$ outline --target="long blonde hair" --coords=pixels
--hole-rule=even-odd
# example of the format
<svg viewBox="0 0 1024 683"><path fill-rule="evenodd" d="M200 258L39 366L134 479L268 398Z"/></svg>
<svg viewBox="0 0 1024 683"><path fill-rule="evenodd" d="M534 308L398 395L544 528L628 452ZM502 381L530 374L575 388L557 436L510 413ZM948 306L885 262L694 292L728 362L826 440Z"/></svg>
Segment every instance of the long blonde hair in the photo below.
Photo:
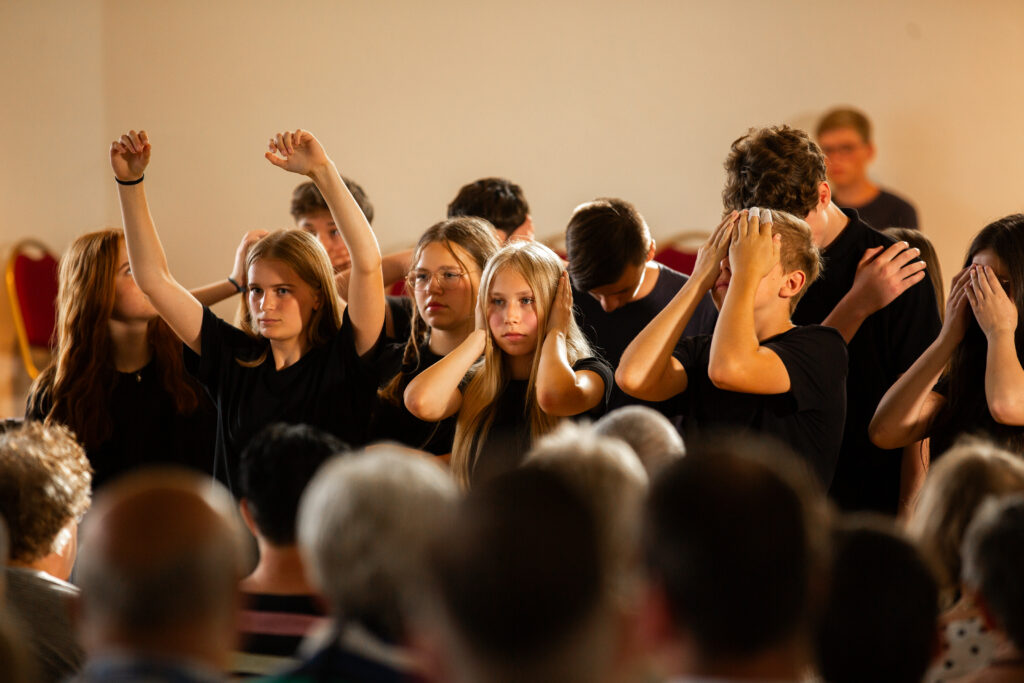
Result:
<svg viewBox="0 0 1024 683"><path fill-rule="evenodd" d="M250 248L246 262L246 272L259 260L276 260L291 268L320 298L321 304L312 314L305 330L311 348L325 344L337 334L341 327L344 308L337 291L330 259L323 245L311 234L301 230L290 230L282 229L270 233L258 241ZM240 328L254 338L261 337L247 300L239 317ZM257 359L237 359L238 364L248 367L254 367L262 363L267 357L267 349Z"/></svg>
<svg viewBox="0 0 1024 683"><path fill-rule="evenodd" d="M558 424L558 418L544 413L536 401L535 382L550 309L554 300L563 267L560 258L549 248L535 241L515 241L503 247L488 262L483 273L477 300L478 313L486 320L492 287L498 273L510 268L521 275L532 289L537 309L537 337L522 415L530 425L531 442L552 431ZM488 329L483 360L471 369L472 377L465 389L458 418L450 466L455 479L464 487L468 487L471 473L476 464L495 416L497 400L507 386L509 379L503 351L494 341L493 332ZM566 337L568 361L573 364L592 355L591 347L571 315Z"/></svg>

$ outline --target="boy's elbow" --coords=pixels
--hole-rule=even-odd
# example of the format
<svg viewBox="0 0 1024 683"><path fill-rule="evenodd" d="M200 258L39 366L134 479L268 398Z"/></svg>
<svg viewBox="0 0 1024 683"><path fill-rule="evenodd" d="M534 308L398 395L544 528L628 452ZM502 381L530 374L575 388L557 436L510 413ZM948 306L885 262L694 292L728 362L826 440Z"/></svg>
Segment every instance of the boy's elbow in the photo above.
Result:
<svg viewBox="0 0 1024 683"><path fill-rule="evenodd" d="M622 391L631 396L637 398L644 399L648 388L646 378L644 373L626 364L622 363L616 368L614 378L616 383Z"/></svg>
<svg viewBox="0 0 1024 683"><path fill-rule="evenodd" d="M742 377L742 370L737 363L727 358L721 358L720 354L711 356L708 367L708 378L718 389L735 391L735 388L739 383L736 378Z"/></svg>

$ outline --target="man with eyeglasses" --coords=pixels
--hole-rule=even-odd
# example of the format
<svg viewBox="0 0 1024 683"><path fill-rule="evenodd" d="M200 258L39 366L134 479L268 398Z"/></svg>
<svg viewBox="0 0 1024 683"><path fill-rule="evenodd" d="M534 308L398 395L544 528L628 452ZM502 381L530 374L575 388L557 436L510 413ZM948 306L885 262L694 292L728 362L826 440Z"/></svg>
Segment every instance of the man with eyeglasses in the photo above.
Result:
<svg viewBox="0 0 1024 683"><path fill-rule="evenodd" d="M915 207L901 197L881 188L871 180L867 173L867 167L875 159L876 149L872 139L871 122L862 112L849 108L839 108L829 111L820 121L817 128L818 142L827 159L827 173L834 201L841 208L855 209L862 220L878 230L894 227L919 229Z"/></svg>

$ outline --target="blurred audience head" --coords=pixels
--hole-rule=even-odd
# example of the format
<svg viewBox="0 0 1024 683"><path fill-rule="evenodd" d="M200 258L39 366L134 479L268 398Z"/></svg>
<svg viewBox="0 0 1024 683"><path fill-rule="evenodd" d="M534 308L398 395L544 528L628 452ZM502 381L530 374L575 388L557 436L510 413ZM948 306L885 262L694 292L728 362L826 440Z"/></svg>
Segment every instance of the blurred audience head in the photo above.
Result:
<svg viewBox="0 0 1024 683"><path fill-rule="evenodd" d="M458 490L449 476L428 458L408 454L408 450L384 446L329 461L314 477L301 501L299 515L299 546L313 583L330 602L336 619L361 625L377 637L392 643L402 642L406 636L407 618L423 585L426 548L436 534L448 529Z"/></svg>
<svg viewBox="0 0 1024 683"><path fill-rule="evenodd" d="M812 596L818 588L823 560L825 507L823 497L808 469L787 449L773 441L719 438L692 445L686 457L666 467L654 482L646 507L646 555L651 584L646 608L651 640L684 673L714 677L736 666L769 658L785 668L750 672L765 678L790 676L803 667L809 633Z"/></svg>
<svg viewBox="0 0 1024 683"><path fill-rule="evenodd" d="M83 542L76 575L81 590L79 628L83 644L90 657L116 652L173 660L178 659L199 662L218 669L225 666L234 643L239 602L237 587L245 558L244 533L234 513L234 501L226 489L201 474L175 468L151 468L124 475L103 490L83 526Z"/></svg>
<svg viewBox="0 0 1024 683"><path fill-rule="evenodd" d="M38 422L28 422L0 434L0 514L7 521L9 536L9 563L39 569L65 581L68 577L76 557L78 522L90 506L92 471L83 449L66 428L57 425L47 426Z"/></svg>
<svg viewBox="0 0 1024 683"><path fill-rule="evenodd" d="M594 428L598 434L622 440L630 446L649 475L653 477L661 468L685 454L685 445L679 433L668 419L657 411L646 406L634 405L619 408L605 415L594 424Z"/></svg>
<svg viewBox="0 0 1024 683"><path fill-rule="evenodd" d="M503 242L514 234L531 239L533 232L532 221L529 214L530 210L521 187L505 178L491 177L479 179L462 187L447 208L447 218L466 216L482 218L491 223L495 229L499 241Z"/></svg>
<svg viewBox="0 0 1024 683"><path fill-rule="evenodd" d="M639 561L640 520L643 500L647 490L648 477L635 453L621 440L600 435L593 426L566 421L553 432L541 438L529 453L525 462L526 467L546 470L561 475L592 508L597 520L603 554L613 589L621 593L627 592L634 585Z"/></svg>
<svg viewBox="0 0 1024 683"><path fill-rule="evenodd" d="M561 475L534 467L518 469L471 490L450 530L435 544L431 556L431 578L437 594L428 629L439 640L444 681L603 681L614 667L617 610L608 592L605 565L601 560L600 526L587 500Z"/></svg>
<svg viewBox="0 0 1024 683"><path fill-rule="evenodd" d="M347 445L331 434L307 425L279 424L267 426L253 438L242 452L239 468L243 513L251 523L255 534L274 546L290 546L296 544L296 520L301 496L319 467L334 455L347 451Z"/></svg>
<svg viewBox="0 0 1024 683"><path fill-rule="evenodd" d="M931 568L915 545L894 530L887 519L866 517L844 520L833 530L831 572L828 594L816 630L816 649L819 674L828 683L859 683L866 681L881 683L916 683L922 680L937 645L938 588Z"/></svg>
<svg viewBox="0 0 1024 683"><path fill-rule="evenodd" d="M1019 493L998 498L989 498L984 502L966 530L963 548L963 579L965 586L975 597L987 621L1005 635L1019 653L1024 653L1024 494Z"/></svg>
<svg viewBox="0 0 1024 683"><path fill-rule="evenodd" d="M965 440L950 450L931 467L918 498L917 504L908 522L907 531L935 564L943 609L951 605L958 591L961 572L961 548L966 528L984 499L989 496L1024 491L1024 464L1019 457L985 442L976 440Z"/></svg>

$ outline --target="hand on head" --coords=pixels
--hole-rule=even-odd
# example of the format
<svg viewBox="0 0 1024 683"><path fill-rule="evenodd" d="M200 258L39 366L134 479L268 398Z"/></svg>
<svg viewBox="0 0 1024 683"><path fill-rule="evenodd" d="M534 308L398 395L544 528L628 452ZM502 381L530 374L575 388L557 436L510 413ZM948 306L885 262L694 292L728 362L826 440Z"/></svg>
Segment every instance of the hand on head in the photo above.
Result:
<svg viewBox="0 0 1024 683"><path fill-rule="evenodd" d="M112 169L116 178L122 181L134 181L141 178L150 161L151 147L147 133L143 131L137 132L132 130L110 144L110 158Z"/></svg>
<svg viewBox="0 0 1024 683"><path fill-rule="evenodd" d="M714 229L706 242L699 248L693 271L693 277L703 278L706 288L710 288L720 273L722 261L728 252L734 231L739 212L733 211L725 217L719 225Z"/></svg>
<svg viewBox="0 0 1024 683"><path fill-rule="evenodd" d="M751 208L740 213L732 240L728 250L730 267L734 275L741 274L748 274L760 279L767 275L780 262L781 244L781 235L772 235L771 213L767 210L762 211L757 208Z"/></svg>
<svg viewBox="0 0 1024 683"><path fill-rule="evenodd" d="M547 333L567 333L570 320L573 315L572 308L572 293L568 281L567 271L562 271L548 317L547 328Z"/></svg>
<svg viewBox="0 0 1024 683"><path fill-rule="evenodd" d="M1017 326L1018 314L1016 306L1006 293L995 272L987 265L974 264L968 269L969 277L965 286L965 293L979 325L988 338L999 332L1014 332Z"/></svg>
<svg viewBox="0 0 1024 683"><path fill-rule="evenodd" d="M955 274L951 282L951 288L946 303L945 313L941 333L957 342L962 339L966 331L969 302L966 295L966 291L970 278L970 266Z"/></svg>
<svg viewBox="0 0 1024 683"><path fill-rule="evenodd" d="M887 248L880 246L867 249L859 262L851 290L868 311L874 312L882 309L908 289L922 280L925 276L926 263L919 259L920 249L911 247L907 242L896 242Z"/></svg>
<svg viewBox="0 0 1024 683"><path fill-rule="evenodd" d="M246 264L248 253L252 246L261 239L270 233L265 230L253 230L244 234L242 239L236 251L235 259L231 274L232 279L244 288L247 282L247 277Z"/></svg>

